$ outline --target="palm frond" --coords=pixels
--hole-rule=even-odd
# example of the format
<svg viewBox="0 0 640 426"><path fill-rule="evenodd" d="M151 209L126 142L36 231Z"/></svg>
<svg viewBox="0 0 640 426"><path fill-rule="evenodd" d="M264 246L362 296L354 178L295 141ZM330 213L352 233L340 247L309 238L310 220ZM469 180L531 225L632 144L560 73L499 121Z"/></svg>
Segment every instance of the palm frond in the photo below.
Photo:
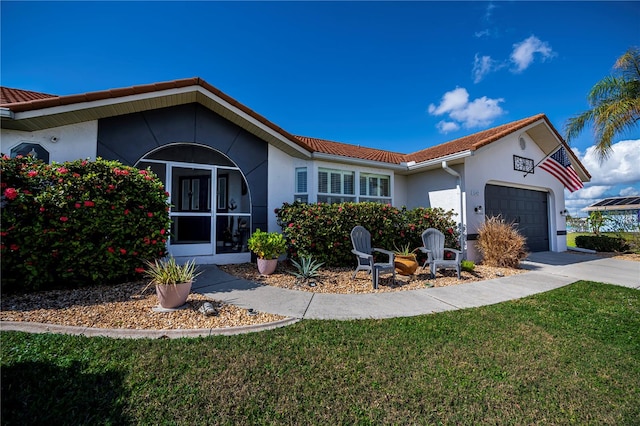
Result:
<svg viewBox="0 0 640 426"><path fill-rule="evenodd" d="M616 61L614 68L618 71L618 75L607 76L595 84L589 92L587 98L590 109L568 119L565 125L565 138L568 142L577 137L588 124L592 125L596 149L601 161L609 157L611 153L613 139L618 135L637 125L640 118L640 49L632 47Z"/></svg>

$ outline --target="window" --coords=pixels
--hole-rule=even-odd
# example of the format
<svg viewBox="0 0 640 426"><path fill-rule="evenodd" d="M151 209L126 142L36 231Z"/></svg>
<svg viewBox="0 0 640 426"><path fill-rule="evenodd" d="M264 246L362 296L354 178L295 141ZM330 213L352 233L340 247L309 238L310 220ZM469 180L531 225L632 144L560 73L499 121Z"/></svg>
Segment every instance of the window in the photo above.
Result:
<svg viewBox="0 0 640 426"><path fill-rule="evenodd" d="M390 176L386 175L382 175L362 173L360 176L360 201L374 201L387 203L391 203L390 180Z"/></svg>
<svg viewBox="0 0 640 426"><path fill-rule="evenodd" d="M351 201L355 201L354 172L330 169L324 169L320 168L318 174L318 202L337 203Z"/></svg>
<svg viewBox="0 0 640 426"><path fill-rule="evenodd" d="M308 202L308 190L307 171L307 167L300 167L295 169L295 191L294 200L301 202Z"/></svg>

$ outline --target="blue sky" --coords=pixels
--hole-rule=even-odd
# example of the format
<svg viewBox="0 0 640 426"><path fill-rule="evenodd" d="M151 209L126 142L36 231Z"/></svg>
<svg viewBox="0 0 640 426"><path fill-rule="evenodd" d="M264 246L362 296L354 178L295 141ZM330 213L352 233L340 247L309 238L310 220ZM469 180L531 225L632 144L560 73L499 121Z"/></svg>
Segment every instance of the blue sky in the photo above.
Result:
<svg viewBox="0 0 640 426"><path fill-rule="evenodd" d="M566 119L588 108L586 95L595 82L610 74L615 60L631 46L640 45L640 2L184 2L1 2L1 85L63 95L199 76L291 133L407 153L445 142L474 132L543 112L562 134ZM572 145L594 178L583 190L567 195L567 206L572 214L603 197L640 194L640 127L617 138L612 157L601 165L590 150L593 140L589 128Z"/></svg>

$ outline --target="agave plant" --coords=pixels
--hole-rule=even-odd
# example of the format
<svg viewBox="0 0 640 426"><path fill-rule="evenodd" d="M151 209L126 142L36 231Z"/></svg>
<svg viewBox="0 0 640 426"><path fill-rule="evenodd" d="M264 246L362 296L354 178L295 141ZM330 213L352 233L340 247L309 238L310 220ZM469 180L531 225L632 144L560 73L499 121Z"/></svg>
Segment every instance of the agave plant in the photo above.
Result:
<svg viewBox="0 0 640 426"><path fill-rule="evenodd" d="M308 283L312 278L316 278L319 274L318 272L320 268L325 263L318 262L311 255L307 256L300 256L300 263L292 259L291 263L296 267L297 271L291 273L295 276L300 280L302 280Z"/></svg>
<svg viewBox="0 0 640 426"><path fill-rule="evenodd" d="M158 285L164 285L171 284L175 285L192 281L199 274L196 270L195 260L189 261L182 265L178 265L173 257L171 257L167 260L163 260L147 261L146 275L151 279L151 284Z"/></svg>

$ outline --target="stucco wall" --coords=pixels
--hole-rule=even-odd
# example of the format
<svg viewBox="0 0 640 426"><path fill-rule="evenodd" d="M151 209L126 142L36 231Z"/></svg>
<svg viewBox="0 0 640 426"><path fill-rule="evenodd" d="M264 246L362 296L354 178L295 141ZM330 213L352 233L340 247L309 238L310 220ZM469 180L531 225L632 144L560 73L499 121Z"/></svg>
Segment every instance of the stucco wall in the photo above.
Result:
<svg viewBox="0 0 640 426"><path fill-rule="evenodd" d="M309 189L313 188L312 183L311 165L310 162L290 156L276 148L270 145L268 150L269 160L268 178L269 184L269 196L267 210L267 215L268 231L282 232L277 222L274 210L280 207L284 202L291 203L294 201L295 184L295 171L296 167L307 167L308 180L307 184Z"/></svg>
<svg viewBox="0 0 640 426"><path fill-rule="evenodd" d="M411 208L424 207L435 208L439 207L445 210L454 210L458 215L460 211L460 194L457 188L457 178L442 169L435 169L421 173L407 176L407 207ZM450 167L462 175L464 169L458 165ZM460 217L455 218L459 221Z"/></svg>
<svg viewBox="0 0 640 426"><path fill-rule="evenodd" d="M101 157L118 160L126 164L132 165L154 149L171 143L196 143L211 147L225 154L239 167L246 179L251 194L252 212L252 228L267 229L267 202L269 195L268 178L268 144L264 141L199 104L189 104L114 117L100 120L98 128L98 143L97 152Z"/></svg>
<svg viewBox="0 0 640 426"><path fill-rule="evenodd" d="M484 214L474 214L474 207L479 206L485 207L485 187L487 183L544 191L549 193L549 233L550 251L566 251L566 235L557 235L557 231L565 231L565 219L560 215L560 211L564 209L564 186L550 174L536 167L534 173L524 176L525 172L515 171L513 165L513 155L533 159L535 165L545 156L537 145L525 132L508 136L476 151L473 156L466 158L465 171L466 210L468 213L467 234L476 234L484 219ZM468 258L478 260L479 256L477 252L473 241L467 241ZM518 140L522 136L526 141L526 149L521 149Z"/></svg>
<svg viewBox="0 0 640 426"><path fill-rule="evenodd" d="M39 144L49 152L50 156L50 161L60 162L77 160L78 159L96 159L96 143L98 127L98 121L91 121L77 124L30 132L19 131L7 129L2 129L0 141L0 153L9 154L12 148L22 143L34 143ZM57 142L51 142L52 137L57 138Z"/></svg>

